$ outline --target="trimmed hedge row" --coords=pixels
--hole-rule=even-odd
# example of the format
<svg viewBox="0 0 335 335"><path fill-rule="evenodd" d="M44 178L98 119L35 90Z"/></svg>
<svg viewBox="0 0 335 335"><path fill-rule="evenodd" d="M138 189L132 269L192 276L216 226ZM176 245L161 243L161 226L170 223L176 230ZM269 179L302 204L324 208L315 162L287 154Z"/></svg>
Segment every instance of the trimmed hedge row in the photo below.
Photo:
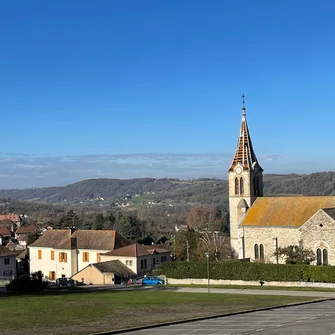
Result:
<svg viewBox="0 0 335 335"><path fill-rule="evenodd" d="M224 262L210 262L210 279L233 280L256 281L297 281L316 282L335 283L335 267L329 266L298 265L282 264L273 264L253 263L237 261L228 261ZM207 278L207 262L175 262L164 263L154 273L158 275L164 275L169 278L180 279L192 278L193 279L202 279Z"/></svg>

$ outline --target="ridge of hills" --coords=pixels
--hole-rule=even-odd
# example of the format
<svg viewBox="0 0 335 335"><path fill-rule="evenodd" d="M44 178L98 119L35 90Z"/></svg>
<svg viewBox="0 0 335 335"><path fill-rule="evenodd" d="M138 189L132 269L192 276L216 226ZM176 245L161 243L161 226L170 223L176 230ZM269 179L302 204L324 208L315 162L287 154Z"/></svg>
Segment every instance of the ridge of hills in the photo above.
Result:
<svg viewBox="0 0 335 335"><path fill-rule="evenodd" d="M93 201L97 201L112 205L125 202L134 207L149 203L180 204L218 204L228 201L228 184L226 180L207 178L192 180L184 180L167 178L155 179L157 178L116 179L100 178L102 179L88 179L65 186L37 188L0 190L0 197L16 200L54 204L67 203L89 203ZM294 174L267 174L263 175L264 183L264 196L313 195L335 195L335 172L318 172L304 175Z"/></svg>

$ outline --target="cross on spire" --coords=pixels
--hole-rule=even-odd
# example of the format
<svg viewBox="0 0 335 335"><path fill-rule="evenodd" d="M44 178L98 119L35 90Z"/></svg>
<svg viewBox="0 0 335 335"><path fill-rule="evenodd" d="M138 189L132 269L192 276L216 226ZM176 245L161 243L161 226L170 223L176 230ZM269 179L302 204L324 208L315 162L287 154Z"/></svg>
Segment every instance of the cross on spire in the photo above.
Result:
<svg viewBox="0 0 335 335"><path fill-rule="evenodd" d="M243 115L247 114L244 112L246 111L245 104L245 96L246 95L242 94L242 115Z"/></svg>

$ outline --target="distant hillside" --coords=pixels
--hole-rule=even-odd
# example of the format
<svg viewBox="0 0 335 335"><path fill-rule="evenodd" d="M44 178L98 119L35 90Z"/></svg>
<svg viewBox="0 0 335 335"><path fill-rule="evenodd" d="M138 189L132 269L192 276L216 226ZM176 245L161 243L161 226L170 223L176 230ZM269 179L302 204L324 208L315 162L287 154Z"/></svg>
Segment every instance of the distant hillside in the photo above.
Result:
<svg viewBox="0 0 335 335"><path fill-rule="evenodd" d="M184 181L176 179L137 178L137 179L122 180L116 179L89 179L62 187L53 187L32 189L14 190L0 190L0 197L6 197L15 200L19 200L54 203L60 203L65 201L69 203L89 202L97 199L109 203L119 201L131 201L133 206L140 206L149 202L169 204L174 204L219 203L227 202L228 194L227 181L223 180L207 179L202 179L191 181ZM321 172L307 175L299 175L295 174L279 175L269 174L264 176L264 196L285 195L335 195L335 172Z"/></svg>

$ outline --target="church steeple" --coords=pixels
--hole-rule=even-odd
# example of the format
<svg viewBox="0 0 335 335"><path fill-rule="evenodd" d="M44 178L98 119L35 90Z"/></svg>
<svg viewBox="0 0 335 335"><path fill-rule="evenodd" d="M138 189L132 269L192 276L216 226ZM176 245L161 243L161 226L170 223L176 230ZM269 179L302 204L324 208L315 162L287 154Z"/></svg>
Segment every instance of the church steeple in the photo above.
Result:
<svg viewBox="0 0 335 335"><path fill-rule="evenodd" d="M246 118L245 97L243 93L242 98L242 118L240 128L240 132L239 134L237 148L232 162L228 171L232 171L239 162L243 170L252 171L257 165L259 170L263 171L259 164L253 148L248 127Z"/></svg>
<svg viewBox="0 0 335 335"><path fill-rule="evenodd" d="M263 179L262 174L263 170L259 164L253 148L247 123L246 116L245 100L244 94L242 97L242 118L240 128L240 132L238 140L237 147L233 160L229 168L228 173L229 201L230 229L230 235L231 245L236 254L240 258L244 258L244 248L243 229L241 229L240 225L249 208L252 206L257 197L263 196Z"/></svg>

